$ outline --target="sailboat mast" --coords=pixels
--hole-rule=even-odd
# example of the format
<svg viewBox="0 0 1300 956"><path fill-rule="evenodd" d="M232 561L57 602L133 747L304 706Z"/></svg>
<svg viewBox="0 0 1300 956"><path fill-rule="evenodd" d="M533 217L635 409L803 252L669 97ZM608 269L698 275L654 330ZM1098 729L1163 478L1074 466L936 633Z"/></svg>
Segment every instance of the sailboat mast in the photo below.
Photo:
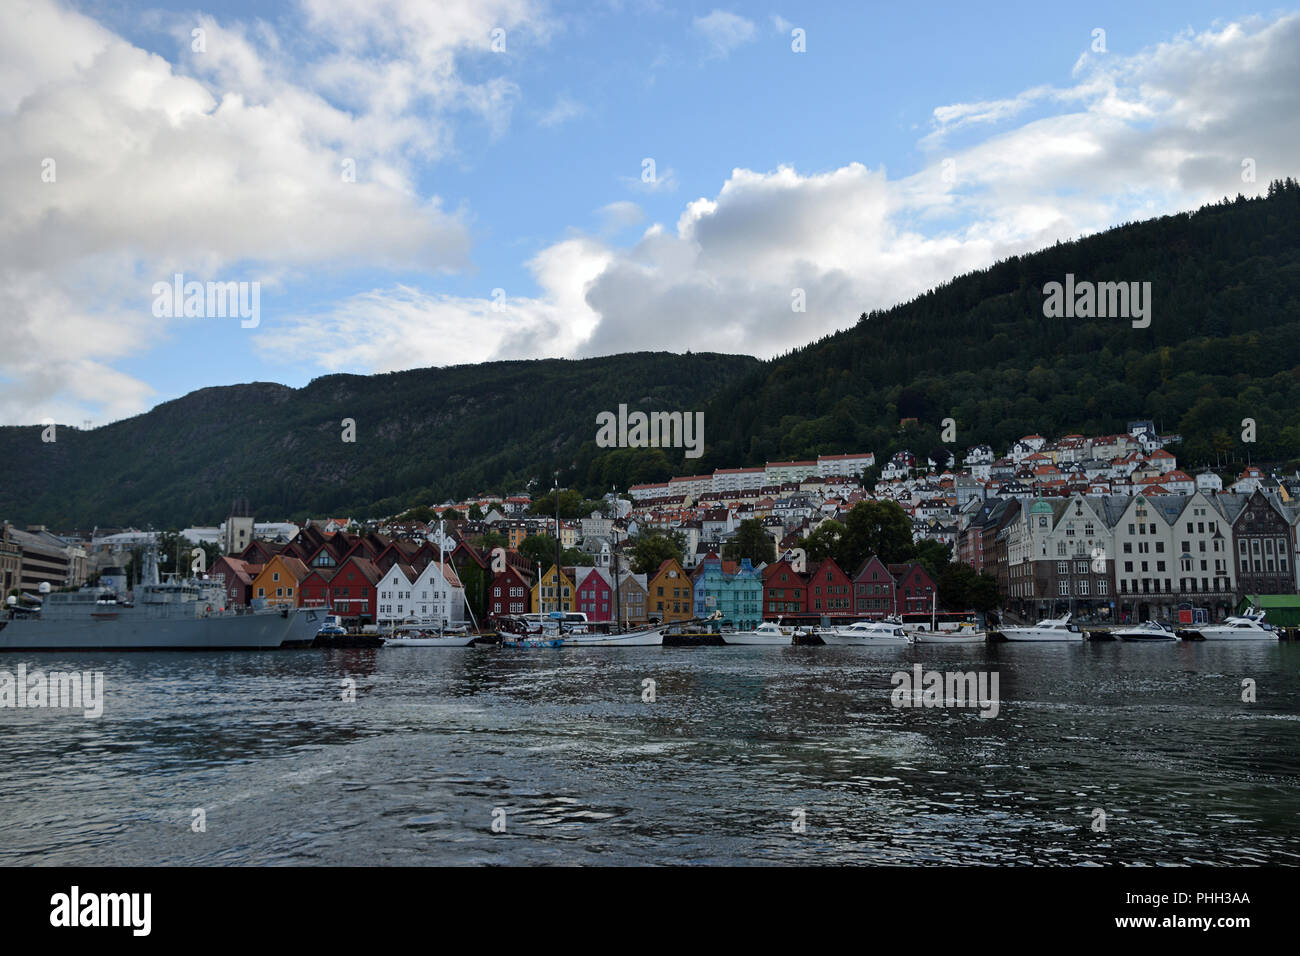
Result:
<svg viewBox="0 0 1300 956"><path fill-rule="evenodd" d="M448 583L445 573L444 520L441 516L439 522L439 573L445 595ZM442 612L440 616L440 635L444 633L448 610L445 599L441 602Z"/></svg>

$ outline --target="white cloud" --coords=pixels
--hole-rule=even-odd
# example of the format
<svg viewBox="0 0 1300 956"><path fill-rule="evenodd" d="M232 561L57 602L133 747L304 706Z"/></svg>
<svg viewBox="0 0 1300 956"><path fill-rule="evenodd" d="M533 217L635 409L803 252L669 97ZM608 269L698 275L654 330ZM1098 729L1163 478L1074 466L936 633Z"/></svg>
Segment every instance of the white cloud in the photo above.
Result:
<svg viewBox="0 0 1300 956"><path fill-rule="evenodd" d="M912 175L894 179L856 162L822 173L801 173L788 166L765 172L736 168L714 195L686 202L673 230L654 223L629 247L616 247L597 239L565 239L533 261L540 293L519 306L522 335L503 334L496 354L588 355L636 349L716 350L772 355L852 324L861 312L903 301L962 272L1120 222L1196 206L1228 194L1261 192L1271 176L1296 175L1300 164L1300 83L1300 17L1260 21L1177 38L1131 57L1101 57L1069 88L1047 91L1038 87L998 103L968 104L935 111L937 128L1009 120L1030 103L1059 110L942 156ZM1259 162L1259 183L1240 182L1240 161L1249 155ZM792 290L805 292L807 313L792 312ZM467 317L480 314L482 302L465 306ZM945 179L944 159L951 159L952 182Z"/></svg>
<svg viewBox="0 0 1300 956"><path fill-rule="evenodd" d="M597 212L603 232L612 233L640 224L645 218L644 212L638 204L628 201L614 201L600 208Z"/></svg>
<svg viewBox="0 0 1300 956"><path fill-rule="evenodd" d="M724 57L738 47L754 39L756 32L755 24L748 19L726 11L716 9L706 15L694 18L692 22L693 27L710 45L713 56Z"/></svg>
<svg viewBox="0 0 1300 956"><path fill-rule="evenodd" d="M448 113L467 110L496 130L508 115L514 89L505 81L465 82L455 69L457 56L487 54L491 29L500 25L510 35L546 34L529 0L458 0L433 7L419 2L306 0L307 34L318 59L301 64L287 56L273 28L157 14L182 51L174 65L51 0L14 0L0 36L0 181L5 184L0 233L0 315L8 345L0 354L0 422L106 420L142 411L153 396L148 385L110 364L151 347L176 331L150 314L151 284L176 272L201 280L262 281L267 292L286 275L365 268L438 272L463 269L469 262L469 233L459 213L416 191L414 162L444 156L452 146ZM206 32L206 51L190 51L190 30L196 21ZM46 158L54 161L55 181L41 180ZM344 163L355 168L355 182L344 182Z"/></svg>
<svg viewBox="0 0 1300 956"><path fill-rule="evenodd" d="M540 126L551 128L559 126L571 120L583 116L586 112L586 106L566 95L560 95L551 108L541 114L538 120Z"/></svg>

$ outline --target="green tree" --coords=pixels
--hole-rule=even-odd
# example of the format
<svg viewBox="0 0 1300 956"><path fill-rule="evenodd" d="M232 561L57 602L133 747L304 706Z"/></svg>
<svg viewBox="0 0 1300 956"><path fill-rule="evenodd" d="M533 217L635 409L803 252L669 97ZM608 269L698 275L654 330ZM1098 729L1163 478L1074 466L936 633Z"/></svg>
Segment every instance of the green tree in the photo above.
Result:
<svg viewBox="0 0 1300 956"><path fill-rule="evenodd" d="M471 521L482 521L484 518L484 513L478 504L472 504L468 510L468 519Z"/></svg>
<svg viewBox="0 0 1300 956"><path fill-rule="evenodd" d="M659 529L651 529L636 536L630 543L629 551L632 571L638 574L654 573L664 561L671 559L681 562L685 541L680 532L674 531L670 533Z"/></svg>
<svg viewBox="0 0 1300 956"><path fill-rule="evenodd" d="M936 583L949 567L951 558L951 547L947 545L932 539L923 539L914 545L914 559L924 567L926 571Z"/></svg>
<svg viewBox="0 0 1300 956"><path fill-rule="evenodd" d="M859 502L851 509L845 519L845 528L833 555L837 563L847 574L852 575L869 556L877 556L886 564L909 560L914 554L911 521L900 506L892 500Z"/></svg>
<svg viewBox="0 0 1300 956"><path fill-rule="evenodd" d="M505 549L508 543L507 538L502 534L495 532L488 532L488 533L474 537L470 543L483 554L488 554L494 549L498 547Z"/></svg>
<svg viewBox="0 0 1300 956"><path fill-rule="evenodd" d="M552 535L543 534L541 535L530 535L521 542L517 549L518 553L526 557L533 566L541 564L543 571L555 564L557 551L557 541Z"/></svg>
<svg viewBox="0 0 1300 956"><path fill-rule="evenodd" d="M827 519L820 524L802 540L801 545L806 553L808 560L819 562L834 555L837 551L839 543L845 532L845 525L833 519Z"/></svg>
<svg viewBox="0 0 1300 956"><path fill-rule="evenodd" d="M739 562L747 557L755 567L762 563L769 563L775 558L775 544L771 536L767 533L759 519L744 519L739 525L734 536L724 545L722 558Z"/></svg>

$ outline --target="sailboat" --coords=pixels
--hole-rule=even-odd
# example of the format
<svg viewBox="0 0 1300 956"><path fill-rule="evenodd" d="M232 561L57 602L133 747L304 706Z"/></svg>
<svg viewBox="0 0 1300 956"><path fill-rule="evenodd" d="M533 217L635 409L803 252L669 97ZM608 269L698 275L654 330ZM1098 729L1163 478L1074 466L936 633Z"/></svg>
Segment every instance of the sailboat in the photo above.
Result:
<svg viewBox="0 0 1300 956"><path fill-rule="evenodd" d="M932 618L928 631L924 626L917 628L909 628L909 632L916 643L939 644L968 644L983 643L987 641L987 632L975 627L974 622L963 622L953 631L939 631L937 624L937 615L936 594L932 591Z"/></svg>
<svg viewBox="0 0 1300 956"><path fill-rule="evenodd" d="M465 647L477 640L478 634L462 624L448 628L445 620L433 621L412 620L399 624L385 642L385 647ZM440 518L439 523L439 566L440 574L446 582L446 570L443 523ZM468 594L463 592L466 608L473 620L473 610L469 605Z"/></svg>

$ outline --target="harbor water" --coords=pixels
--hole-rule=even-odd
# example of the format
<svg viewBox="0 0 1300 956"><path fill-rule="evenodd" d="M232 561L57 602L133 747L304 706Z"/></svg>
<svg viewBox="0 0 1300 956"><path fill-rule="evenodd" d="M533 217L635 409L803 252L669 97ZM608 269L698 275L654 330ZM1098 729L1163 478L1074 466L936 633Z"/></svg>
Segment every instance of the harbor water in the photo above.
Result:
<svg viewBox="0 0 1300 956"><path fill-rule="evenodd" d="M1300 644L1286 642L1137 644L1090 643L877 647L740 647L511 650L487 647L201 653L13 654L0 657L0 670L104 672L103 715L92 719L73 709L0 707L0 863L8 865L523 864L972 864L1151 865L1300 863ZM998 708L991 718L972 707L895 707L891 676L918 663L926 670L997 673ZM1254 702L1243 701L1243 681L1253 681Z"/></svg>

